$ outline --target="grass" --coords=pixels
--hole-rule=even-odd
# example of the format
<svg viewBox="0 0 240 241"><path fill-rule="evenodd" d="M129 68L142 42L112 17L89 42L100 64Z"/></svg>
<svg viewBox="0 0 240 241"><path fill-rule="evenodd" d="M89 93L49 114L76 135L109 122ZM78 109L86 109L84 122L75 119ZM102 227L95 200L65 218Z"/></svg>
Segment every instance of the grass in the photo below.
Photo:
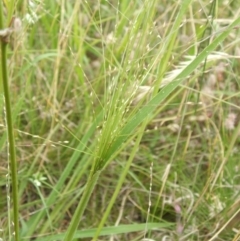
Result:
<svg viewBox="0 0 240 241"><path fill-rule="evenodd" d="M2 179L0 183L3 195L0 196L1 212L1 230L0 237L4 240L14 240L13 229L10 225L13 213L18 209L20 232L20 240L146 240L237 240L239 236L239 186L238 135L240 126L238 122L239 100L239 29L240 21L236 0L227 5L219 1L176 1L114 1L35 1L16 1L15 15L21 18L23 27L21 32L12 34L8 46L8 70L18 172L18 201L7 186L11 186L13 179L8 180ZM9 169L5 116L1 115L2 134L0 139L1 157L1 176L14 173ZM7 205L7 196L18 204L15 210ZM11 20L12 6L4 5L9 9L7 18Z"/></svg>

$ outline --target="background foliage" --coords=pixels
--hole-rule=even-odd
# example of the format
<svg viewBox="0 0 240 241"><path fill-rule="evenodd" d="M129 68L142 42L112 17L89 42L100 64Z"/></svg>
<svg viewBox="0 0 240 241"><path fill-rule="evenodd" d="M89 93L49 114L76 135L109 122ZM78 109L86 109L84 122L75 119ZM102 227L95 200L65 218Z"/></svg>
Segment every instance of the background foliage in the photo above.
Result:
<svg viewBox="0 0 240 241"><path fill-rule="evenodd" d="M231 1L114 1L22 1L16 4L16 15L22 19L22 31L11 36L8 55L8 63L18 167L20 223L21 240L178 240L237 240L239 233L240 200L239 195L239 75L239 0ZM4 240L11 240L12 235L9 231L8 215L11 211L7 204L7 197L11 197L11 190L7 188L8 180L3 178L0 182L2 193L0 197L1 212L0 217L2 230L0 236ZM5 176L10 172L8 166L5 117L2 111L1 120L0 154L1 176Z"/></svg>

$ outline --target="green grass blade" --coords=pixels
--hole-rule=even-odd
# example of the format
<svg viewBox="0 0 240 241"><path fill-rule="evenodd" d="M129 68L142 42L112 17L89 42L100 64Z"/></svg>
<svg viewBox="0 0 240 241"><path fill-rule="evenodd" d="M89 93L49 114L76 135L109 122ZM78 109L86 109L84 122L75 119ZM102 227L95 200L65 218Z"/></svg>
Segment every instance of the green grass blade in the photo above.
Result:
<svg viewBox="0 0 240 241"><path fill-rule="evenodd" d="M171 57L172 51L174 47L174 45L178 32L178 31L183 20L185 14L188 9L189 5L191 4L192 0L184 0L186 1L181 1L183 2L179 5L181 6L177 15L170 33L167 36L166 43L164 43L165 49L165 54L163 54L162 58L159 64L159 70L158 77L156 83L155 94L156 94L158 90L158 85L159 87L164 73L166 73L166 69L168 65L170 57Z"/></svg>
<svg viewBox="0 0 240 241"><path fill-rule="evenodd" d="M101 172L97 172L93 174L95 175L90 176L90 177L87 184L86 185L83 195L81 198L80 202L77 207L76 211L75 211L68 229L65 236L63 240L66 241L72 240L74 236L76 230L81 219L85 209L88 203L93 190L98 180L100 173Z"/></svg>
<svg viewBox="0 0 240 241"><path fill-rule="evenodd" d="M165 228L170 227L174 224L170 223L148 223L147 225L145 224L134 224L124 225L105 227L100 232L99 236L106 236L136 232L143 231L147 230ZM75 239L86 238L92 238L97 229L89 229L85 230L77 231L76 232L73 238ZM51 235L47 237L38 238L36 241L52 241L56 240L58 241L63 240L65 233L61 233L63 234Z"/></svg>

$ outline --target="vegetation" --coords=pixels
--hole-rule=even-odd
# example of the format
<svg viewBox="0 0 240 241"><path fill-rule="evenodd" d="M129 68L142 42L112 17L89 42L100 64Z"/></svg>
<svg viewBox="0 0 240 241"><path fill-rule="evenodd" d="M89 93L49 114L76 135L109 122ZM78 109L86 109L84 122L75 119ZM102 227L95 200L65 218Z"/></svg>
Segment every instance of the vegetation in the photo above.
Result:
<svg viewBox="0 0 240 241"><path fill-rule="evenodd" d="M240 236L239 159L239 74L240 65L239 32L240 20L238 8L240 1L193 1L189 0L175 1L129 1L125 0L47 1L3 0L0 13L1 61L1 113L0 164L1 178L0 182L2 193L0 200L1 240L69 241L74 240L133 240L137 241L180 240L238 240ZM19 32L20 18L23 26Z"/></svg>

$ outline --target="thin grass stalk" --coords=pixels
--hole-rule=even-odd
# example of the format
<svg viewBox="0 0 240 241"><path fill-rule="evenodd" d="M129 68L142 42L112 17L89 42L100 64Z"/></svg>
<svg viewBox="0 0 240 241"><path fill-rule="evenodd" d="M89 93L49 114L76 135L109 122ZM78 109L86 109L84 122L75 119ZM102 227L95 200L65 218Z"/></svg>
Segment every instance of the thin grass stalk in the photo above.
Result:
<svg viewBox="0 0 240 241"><path fill-rule="evenodd" d="M172 53L172 49L174 48L174 44L178 33L178 31L184 18L186 12L192 1L193 0L185 0L180 2L180 8L175 20L172 28L170 33L168 34L166 42L166 51L162 58L162 59L159 65L159 70L158 77L156 82L156 86L154 90L154 95L156 95L158 91L160 85L164 74L165 73Z"/></svg>
<svg viewBox="0 0 240 241"><path fill-rule="evenodd" d="M2 70L1 76L3 88L5 103L5 113L7 132L8 148L8 152L10 164L10 169L12 193L13 207L13 215L14 231L15 241L19 241L19 211L18 188L17 165L16 156L16 152L14 136L14 131L13 127L12 114L10 96L9 83L8 78L7 55L7 42L5 38L1 36L1 72ZM2 0L0 3L0 30L4 29L3 17L4 17Z"/></svg>
<svg viewBox="0 0 240 241"><path fill-rule="evenodd" d="M134 147L126 164L120 177L114 192L105 212L97 229L92 241L96 241L97 240L104 225L116 200L126 177L129 171L129 169L136 154L136 153L138 150L142 137L144 133L144 130L148 122L148 119L146 119L141 129L143 131L140 131L136 141Z"/></svg>
<svg viewBox="0 0 240 241"><path fill-rule="evenodd" d="M68 228L65 236L63 240L64 241L68 241L73 240L73 238L78 226L84 212L89 201L90 197L97 182L100 174L102 172L98 171L94 173L94 174L90 176L85 188L83 195L81 198L80 202L77 207L76 211L75 211L70 224Z"/></svg>

